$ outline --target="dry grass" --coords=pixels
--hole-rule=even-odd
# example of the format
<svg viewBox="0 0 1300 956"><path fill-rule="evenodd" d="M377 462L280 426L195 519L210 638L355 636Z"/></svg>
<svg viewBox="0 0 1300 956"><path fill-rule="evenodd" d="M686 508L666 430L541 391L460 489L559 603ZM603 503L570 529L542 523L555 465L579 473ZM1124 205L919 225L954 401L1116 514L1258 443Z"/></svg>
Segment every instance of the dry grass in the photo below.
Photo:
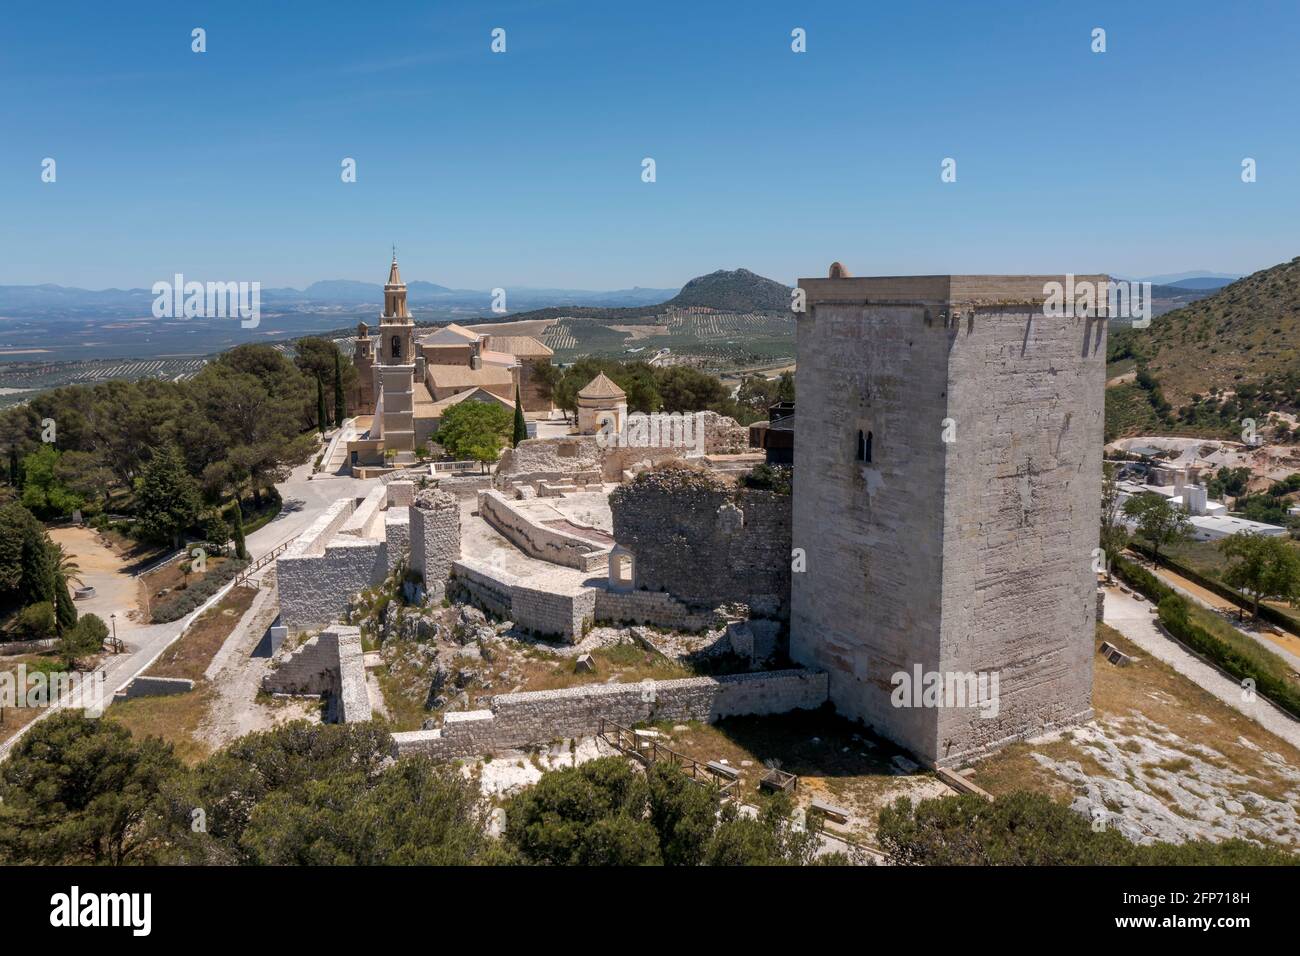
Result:
<svg viewBox="0 0 1300 956"><path fill-rule="evenodd" d="M182 638L169 647L147 671L150 676L184 678L197 681L201 679L210 663L249 607L258 592L256 588L242 586L233 589L215 606L211 608L193 623Z"/></svg>
<svg viewBox="0 0 1300 956"><path fill-rule="evenodd" d="M536 651L528 653L526 662L522 665L523 675L521 691L555 690L591 684L618 683L638 683L643 680L672 680L695 676L689 669L656 653L648 651L637 645L626 644L594 650L591 654L595 668L593 672L577 671L575 659Z"/></svg>
<svg viewBox="0 0 1300 956"><path fill-rule="evenodd" d="M701 762L724 760L739 772L742 797L750 801L759 789L759 781L770 764L799 777L794 797L804 807L816 798L851 811L849 826L832 828L869 844L873 840L878 810L900 796L922 797L951 792L928 771L902 775L890 762L902 750L862 727L823 709L815 712L797 711L782 715L727 718L715 724L665 721L654 726L667 737L662 741L670 749Z"/></svg>
<svg viewBox="0 0 1300 956"><path fill-rule="evenodd" d="M1226 764L1261 781L1256 792L1273 799L1282 799L1290 787L1276 778L1262 765L1257 752L1239 742L1243 738L1260 749L1280 754L1288 763L1300 767L1300 752L1132 643L1106 624L1097 624L1097 645L1106 640L1137 660L1125 668L1112 665L1098 654L1094 656L1093 704L1098 720L1140 714L1191 744L1207 745L1222 754ZM1036 752L1057 760L1077 760L1089 775L1103 775L1102 769L1086 750L1074 743L1068 730L1047 743L1016 743L975 765L974 782L995 795L1019 789L1036 790L1059 796L1068 794L1068 786L1038 765L1031 755Z"/></svg>
<svg viewBox="0 0 1300 956"><path fill-rule="evenodd" d="M37 671L50 672L63 672L65 668L61 660L52 655L30 654L0 657L0 673L10 672L16 676L12 679L16 682L19 665L25 665L27 675ZM7 707L0 707L0 743L8 740L41 715L47 708L41 707ZM94 658L83 663L83 669L94 668Z"/></svg>
<svg viewBox="0 0 1300 956"><path fill-rule="evenodd" d="M214 697L214 690L209 686L201 686L190 692L168 696L142 697L113 703L105 713L105 717L119 722L128 728L135 738L158 737L171 744L178 758L187 765L198 763L212 752L212 747L203 741L199 729Z"/></svg>

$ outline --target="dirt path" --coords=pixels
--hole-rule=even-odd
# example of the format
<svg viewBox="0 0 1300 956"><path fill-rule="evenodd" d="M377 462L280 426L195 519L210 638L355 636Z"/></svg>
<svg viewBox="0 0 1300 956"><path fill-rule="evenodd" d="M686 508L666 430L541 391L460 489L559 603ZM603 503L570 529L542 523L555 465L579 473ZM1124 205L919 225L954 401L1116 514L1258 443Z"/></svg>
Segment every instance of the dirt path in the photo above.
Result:
<svg viewBox="0 0 1300 956"><path fill-rule="evenodd" d="M139 610L139 593L138 582L127 570L128 564L103 542L95 530L84 527L68 526L49 529L50 538L69 552L80 567L79 577L81 585L95 587L95 597L75 602L79 613L94 613L109 624L111 615L116 614L119 637L139 624L130 617Z"/></svg>
<svg viewBox="0 0 1300 956"><path fill-rule="evenodd" d="M321 720L319 703L311 700L282 700L271 703L257 699L262 677L269 671L270 657L252 657L278 611L278 596L274 588L263 588L214 659L209 675L215 694L207 714L196 735L215 750L246 734L267 729L294 719Z"/></svg>

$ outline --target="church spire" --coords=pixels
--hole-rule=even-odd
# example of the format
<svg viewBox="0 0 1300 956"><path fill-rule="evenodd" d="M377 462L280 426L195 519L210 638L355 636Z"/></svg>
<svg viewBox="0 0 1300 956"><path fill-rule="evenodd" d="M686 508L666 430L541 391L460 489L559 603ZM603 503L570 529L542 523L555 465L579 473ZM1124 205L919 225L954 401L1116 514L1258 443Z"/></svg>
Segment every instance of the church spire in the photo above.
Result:
<svg viewBox="0 0 1300 956"><path fill-rule="evenodd" d="M401 318L410 318L410 313L407 304L407 291L405 283L401 279L394 245L389 277L384 289L385 303L383 317L388 318L394 317Z"/></svg>

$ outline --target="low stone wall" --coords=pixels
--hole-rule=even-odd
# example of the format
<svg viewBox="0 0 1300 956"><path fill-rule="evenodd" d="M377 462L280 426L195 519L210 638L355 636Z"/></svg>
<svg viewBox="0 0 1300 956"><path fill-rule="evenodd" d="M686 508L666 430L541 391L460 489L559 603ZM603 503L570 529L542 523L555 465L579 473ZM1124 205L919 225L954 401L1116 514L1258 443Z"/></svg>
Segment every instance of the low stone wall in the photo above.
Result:
<svg viewBox="0 0 1300 956"><path fill-rule="evenodd" d="M558 738L589 736L598 732L602 719L626 726L657 720L688 720L713 721L729 716L777 714L799 709L816 709L826 702L829 693L826 673L794 669L719 677L703 677L666 681L647 681L640 684L598 684L559 690L497 695L490 710L446 713L440 729L393 734L397 754L421 753L438 758L460 758L490 754L496 751L542 745Z"/></svg>
<svg viewBox="0 0 1300 956"><path fill-rule="evenodd" d="M453 564L453 575L475 602L491 613L512 620L517 627L538 635L563 637L571 641L580 639L595 618L595 606L600 588L580 587L568 592L537 588L501 569L473 559L461 559Z"/></svg>
<svg viewBox="0 0 1300 956"><path fill-rule="evenodd" d="M384 527L386 547L386 563L387 569L390 573L404 557L410 554L410 510L406 506L386 513L384 519Z"/></svg>
<svg viewBox="0 0 1300 956"><path fill-rule="evenodd" d="M339 687L334 717L341 723L364 722L372 719L373 714L364 666L364 653L358 627L339 627L334 629L337 641L339 676Z"/></svg>
<svg viewBox="0 0 1300 956"><path fill-rule="evenodd" d="M190 692L194 686L194 681L189 679L149 676L137 676L116 696L126 699L153 696L166 696Z"/></svg>
<svg viewBox="0 0 1300 956"><path fill-rule="evenodd" d="M607 567L609 549L589 539L541 524L530 515L519 509L503 493L493 490L485 490L478 493L478 513L489 525L527 554L537 559L583 571L593 571Z"/></svg>
<svg viewBox="0 0 1300 956"><path fill-rule="evenodd" d="M722 625L725 619L715 611L695 611L666 592L601 590L597 593L595 603L595 618L597 622L647 624L674 630L699 631Z"/></svg>

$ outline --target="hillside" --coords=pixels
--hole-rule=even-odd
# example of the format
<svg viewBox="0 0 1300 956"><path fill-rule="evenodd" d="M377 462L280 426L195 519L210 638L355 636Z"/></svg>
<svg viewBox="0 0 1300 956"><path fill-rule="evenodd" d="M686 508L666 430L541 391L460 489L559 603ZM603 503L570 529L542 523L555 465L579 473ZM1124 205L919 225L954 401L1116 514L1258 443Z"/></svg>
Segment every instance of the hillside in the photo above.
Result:
<svg viewBox="0 0 1300 956"><path fill-rule="evenodd" d="M1246 384L1262 387L1288 374L1300 376L1300 257L1253 274L1224 287L1215 294L1155 319L1138 346L1153 377L1158 381L1168 401L1176 408L1215 389L1234 389Z"/></svg>
<svg viewBox="0 0 1300 956"><path fill-rule="evenodd" d="M791 304L791 288L742 268L733 271L721 270L690 280L674 298L664 305L680 308L699 306L711 307L723 311L743 313L747 312L784 311L789 309Z"/></svg>
<svg viewBox="0 0 1300 956"><path fill-rule="evenodd" d="M1107 394L1108 437L1159 427L1181 427L1226 436L1239 431L1241 418L1261 417L1271 410L1295 412L1300 406L1300 262L1300 257L1240 279L1207 297L1155 318L1147 330L1117 330L1112 337L1110 353L1112 385ZM1137 369L1137 380L1116 381L1116 373Z"/></svg>

